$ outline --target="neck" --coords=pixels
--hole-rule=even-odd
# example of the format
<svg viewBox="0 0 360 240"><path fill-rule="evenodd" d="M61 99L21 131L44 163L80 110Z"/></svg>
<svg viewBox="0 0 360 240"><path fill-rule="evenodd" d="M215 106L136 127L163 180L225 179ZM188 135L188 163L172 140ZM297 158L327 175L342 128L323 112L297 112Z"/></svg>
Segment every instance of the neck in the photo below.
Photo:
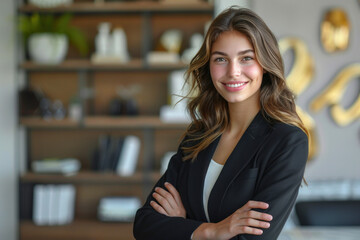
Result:
<svg viewBox="0 0 360 240"><path fill-rule="evenodd" d="M230 121L230 125L229 126L228 131L233 133L234 134L238 135L238 134L242 135L248 127L254 118L260 110L260 103L253 104L241 103L237 103L235 104L229 104Z"/></svg>

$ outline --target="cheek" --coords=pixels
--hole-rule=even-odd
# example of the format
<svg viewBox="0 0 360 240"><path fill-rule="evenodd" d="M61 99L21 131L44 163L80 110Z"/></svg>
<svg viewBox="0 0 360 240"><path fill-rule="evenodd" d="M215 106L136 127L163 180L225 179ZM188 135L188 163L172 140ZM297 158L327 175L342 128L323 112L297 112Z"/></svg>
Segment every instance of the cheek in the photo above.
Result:
<svg viewBox="0 0 360 240"><path fill-rule="evenodd" d="M215 83L218 79L222 77L224 73L222 72L224 72L223 68L219 65L216 65L210 64L210 74L213 82Z"/></svg>
<svg viewBox="0 0 360 240"><path fill-rule="evenodd" d="M263 73L263 71L261 67L257 65L250 65L252 66L247 66L244 70L244 71L249 78L250 76L250 78L255 80L256 79L262 79Z"/></svg>

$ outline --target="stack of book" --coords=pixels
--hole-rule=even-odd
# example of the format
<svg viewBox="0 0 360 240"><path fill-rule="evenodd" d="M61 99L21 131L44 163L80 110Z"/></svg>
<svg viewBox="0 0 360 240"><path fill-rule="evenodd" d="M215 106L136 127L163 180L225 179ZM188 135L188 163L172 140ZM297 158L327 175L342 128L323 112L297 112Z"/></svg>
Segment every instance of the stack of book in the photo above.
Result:
<svg viewBox="0 0 360 240"><path fill-rule="evenodd" d="M33 220L36 225L62 225L72 223L74 216L75 192L75 186L68 184L57 185L49 184L45 185L41 184L34 185L33 200Z"/></svg>
<svg viewBox="0 0 360 240"><path fill-rule="evenodd" d="M130 176L134 174L137 165L141 144L139 137L132 135L127 136L123 137L116 137L108 135L103 135L99 137L98 146L95 152L92 164L92 170L97 171L112 171L116 173L121 176Z"/></svg>

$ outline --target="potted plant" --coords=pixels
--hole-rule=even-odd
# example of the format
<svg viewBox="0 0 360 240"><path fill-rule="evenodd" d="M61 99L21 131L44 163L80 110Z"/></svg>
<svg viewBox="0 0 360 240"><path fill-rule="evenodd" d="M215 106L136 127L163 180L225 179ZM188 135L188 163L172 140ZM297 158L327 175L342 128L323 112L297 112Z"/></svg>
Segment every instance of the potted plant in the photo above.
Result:
<svg viewBox="0 0 360 240"><path fill-rule="evenodd" d="M56 64L62 62L66 55L68 48L68 41L79 51L81 55L86 55L88 52L88 46L86 38L83 32L77 28L70 25L72 15L67 13L59 16L40 14L36 13L32 15L21 15L19 18L19 29L23 36L25 43L27 43L28 51L31 59L37 63L50 64Z"/></svg>

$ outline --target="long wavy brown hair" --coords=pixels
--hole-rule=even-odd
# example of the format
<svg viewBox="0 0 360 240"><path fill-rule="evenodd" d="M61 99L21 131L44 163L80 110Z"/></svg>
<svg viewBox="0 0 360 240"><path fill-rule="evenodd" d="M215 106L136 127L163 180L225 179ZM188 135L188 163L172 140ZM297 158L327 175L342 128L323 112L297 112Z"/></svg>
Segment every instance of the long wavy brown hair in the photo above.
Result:
<svg viewBox="0 0 360 240"><path fill-rule="evenodd" d="M190 87L190 92L185 98L189 99L187 107L192 120L184 135L186 138L182 147L184 154L183 160L195 160L199 152L206 148L218 137L222 134L229 124L229 113L228 104L224 98L218 93L213 84L211 79L209 63L212 45L223 32L230 31L237 31L246 35L253 46L257 60L264 70L264 74L260 91L260 106L262 115L270 122L277 121L296 126L300 128L308 135L308 132L303 124L296 111L296 107L294 99L294 95L287 86L285 81L283 61L279 50L277 41L274 35L265 23L257 14L250 10L243 8L231 7L223 12L214 19L208 30L203 43L200 49L190 63L189 69L186 73L186 82Z"/></svg>

